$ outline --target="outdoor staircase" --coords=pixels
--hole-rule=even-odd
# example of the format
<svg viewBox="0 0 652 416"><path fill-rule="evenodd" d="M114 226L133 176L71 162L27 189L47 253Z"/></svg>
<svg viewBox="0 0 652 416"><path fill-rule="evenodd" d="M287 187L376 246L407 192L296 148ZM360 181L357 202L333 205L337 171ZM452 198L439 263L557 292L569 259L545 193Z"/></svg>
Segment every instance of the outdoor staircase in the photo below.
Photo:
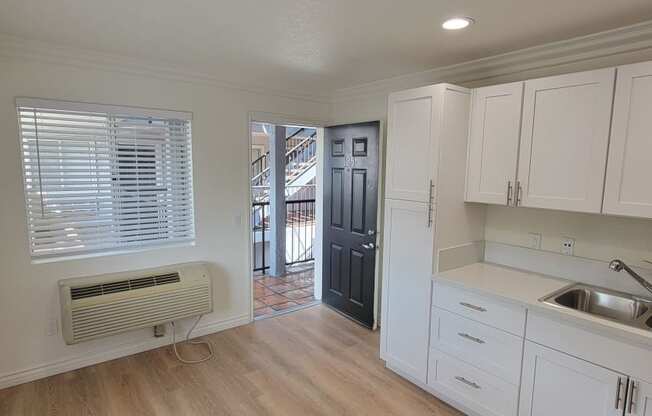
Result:
<svg viewBox="0 0 652 416"><path fill-rule="evenodd" d="M312 246L316 230L315 225L315 195L316 157L316 133L314 129L300 128L286 138L285 169L285 208L286 216L285 237L285 256L287 265L312 261L313 257ZM254 266L254 271L263 272L269 268L270 251L270 179L269 152L252 161L251 171L252 205L252 235Z"/></svg>
<svg viewBox="0 0 652 416"><path fill-rule="evenodd" d="M285 176L286 199L299 192L303 192L314 183L316 168L316 130L307 136L302 136L301 133L305 133L307 129L302 128L286 138L286 148L290 149L286 151L285 158L286 163ZM269 200L269 186L270 168L268 164L269 153L267 153L252 162L252 174L251 185L255 201L262 202Z"/></svg>

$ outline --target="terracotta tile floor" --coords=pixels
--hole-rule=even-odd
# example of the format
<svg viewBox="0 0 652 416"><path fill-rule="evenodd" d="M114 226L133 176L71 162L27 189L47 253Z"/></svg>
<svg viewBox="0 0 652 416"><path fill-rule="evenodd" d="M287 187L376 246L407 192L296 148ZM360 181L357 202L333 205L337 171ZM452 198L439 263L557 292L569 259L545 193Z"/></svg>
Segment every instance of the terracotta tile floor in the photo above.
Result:
<svg viewBox="0 0 652 416"><path fill-rule="evenodd" d="M271 315L307 304L316 303L313 295L314 287L314 277L313 268L295 272L291 272L281 277L273 277L262 275L254 277L254 307L255 317L259 317L267 315Z"/></svg>

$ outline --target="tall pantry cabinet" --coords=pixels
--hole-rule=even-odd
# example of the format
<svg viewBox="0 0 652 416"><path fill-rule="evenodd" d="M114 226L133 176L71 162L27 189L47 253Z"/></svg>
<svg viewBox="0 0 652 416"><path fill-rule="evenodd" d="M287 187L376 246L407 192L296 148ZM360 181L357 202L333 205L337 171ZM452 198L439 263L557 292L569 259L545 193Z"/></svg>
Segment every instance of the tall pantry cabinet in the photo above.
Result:
<svg viewBox="0 0 652 416"><path fill-rule="evenodd" d="M388 101L388 128L385 183L383 267L381 330L381 356L390 368L419 383L427 383L432 273L438 271L438 259L442 251L461 249L476 244L483 238L484 208L464 203L467 135L471 93L467 89L448 84L438 84L390 94Z"/></svg>

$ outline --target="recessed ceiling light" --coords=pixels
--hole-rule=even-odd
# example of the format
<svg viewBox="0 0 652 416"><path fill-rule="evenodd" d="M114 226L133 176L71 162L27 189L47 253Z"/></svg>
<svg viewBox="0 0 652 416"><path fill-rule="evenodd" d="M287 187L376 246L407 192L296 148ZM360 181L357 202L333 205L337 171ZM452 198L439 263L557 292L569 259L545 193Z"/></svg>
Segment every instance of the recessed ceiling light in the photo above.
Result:
<svg viewBox="0 0 652 416"><path fill-rule="evenodd" d="M446 20L442 25L442 27L447 30L458 30L463 29L469 26L474 23L474 19L467 17L457 17Z"/></svg>

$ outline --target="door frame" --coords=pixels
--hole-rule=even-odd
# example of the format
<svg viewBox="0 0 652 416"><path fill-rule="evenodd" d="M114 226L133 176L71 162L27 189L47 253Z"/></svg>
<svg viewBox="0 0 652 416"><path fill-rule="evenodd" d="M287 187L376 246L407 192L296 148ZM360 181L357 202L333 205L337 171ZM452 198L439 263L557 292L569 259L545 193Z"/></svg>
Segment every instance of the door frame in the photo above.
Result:
<svg viewBox="0 0 652 416"><path fill-rule="evenodd" d="M314 127L317 131L317 146L316 150L317 158L316 168L319 173L316 178L315 197L315 210L316 224L314 250L314 295L316 300L322 300L322 251L323 229L323 186L324 158L324 128L329 126L379 121L378 178L377 215L377 245L382 242L384 210L385 154L386 138L385 119L381 118L355 121L337 122L305 118L283 114L253 111L248 113L246 122L247 140L245 141L246 149L242 149L248 163L244 166L246 197L243 211L247 248L246 262L249 311L249 322L254 322L254 302L253 279L251 275L253 268L253 254L251 228L251 210L252 198L250 190L251 182L250 174L251 168L251 153L252 139L251 122L259 122L280 125L300 125ZM382 271L382 258L383 248L381 244L377 253L375 268L374 321L373 330L377 329L380 323L380 319Z"/></svg>
<svg viewBox="0 0 652 416"><path fill-rule="evenodd" d="M323 129L330 123L322 120L313 120L289 115L261 112L249 112L247 119L247 136L245 153L247 162L245 167L246 175L246 203L243 210L247 247L247 255L246 262L249 311L249 322L254 322L254 296L252 271L254 262L253 254L251 226L251 214L252 196L250 191L251 185L251 156L252 136L251 123L256 122L267 123L277 125L297 125L316 128L317 132L317 146L316 150L317 158L317 173L315 192L315 240L313 248L314 262L314 293L315 299L321 300L321 288L322 276L321 272L322 258L321 244L323 215L321 205L323 201L323 182L321 173L323 169Z"/></svg>

